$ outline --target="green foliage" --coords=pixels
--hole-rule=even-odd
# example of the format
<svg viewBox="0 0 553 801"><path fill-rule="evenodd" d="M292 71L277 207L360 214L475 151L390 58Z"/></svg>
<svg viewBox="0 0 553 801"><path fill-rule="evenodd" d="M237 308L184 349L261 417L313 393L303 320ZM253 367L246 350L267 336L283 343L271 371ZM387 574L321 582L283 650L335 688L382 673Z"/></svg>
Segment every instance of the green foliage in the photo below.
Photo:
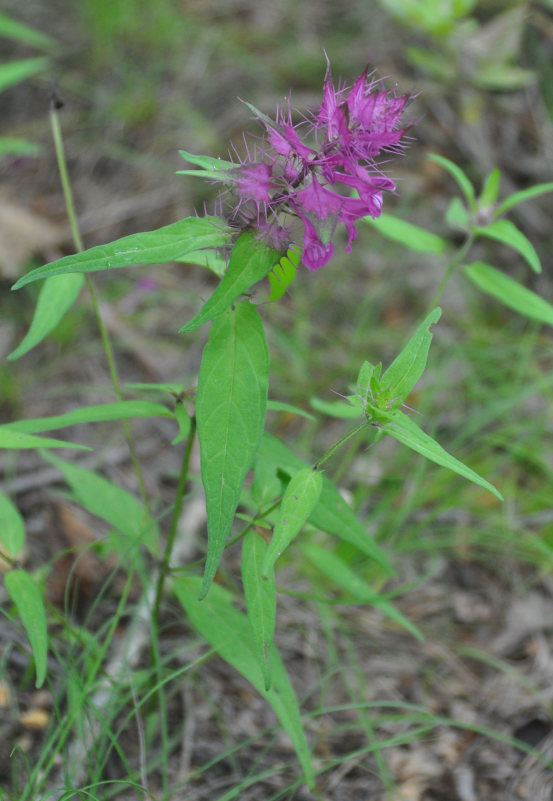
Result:
<svg viewBox="0 0 553 801"><path fill-rule="evenodd" d="M227 270L221 281L209 299L195 317L180 329L180 333L187 333L192 331L221 314L242 294L267 275L279 258L279 254L271 248L258 241L254 233L243 233L234 245Z"/></svg>
<svg viewBox="0 0 553 801"><path fill-rule="evenodd" d="M530 318L549 325L553 325L553 305L533 292L522 286L516 281L490 265L482 262L474 262L464 267L464 272L477 287L519 313Z"/></svg>
<svg viewBox="0 0 553 801"><path fill-rule="evenodd" d="M214 248L226 245L229 240L229 232L223 223L217 218L206 217L202 218L190 217L153 231L134 234L124 237L106 245L97 246L77 254L65 257L33 270L18 280L12 289L18 289L34 281L49 277L71 273L89 273L140 264L149 264L164 263L185 258L206 248Z"/></svg>
<svg viewBox="0 0 553 801"><path fill-rule="evenodd" d="M0 492L0 547L3 553L16 560L22 549L25 541L25 527L23 519L16 506L12 503L8 497ZM2 555L0 551L0 560Z"/></svg>
<svg viewBox="0 0 553 801"><path fill-rule="evenodd" d="M195 629L212 645L222 658L250 681L256 689L269 703L292 741L304 773L305 780L312 789L314 785L314 776L310 750L302 727L298 701L281 659L273 643L267 650L272 680L270 689L266 689L264 676L257 660L257 649L251 625L246 616L233 607L233 596L221 587L216 585L212 587L209 597L202 601L198 601L199 580L193 577L175 579L173 586L176 596L184 607Z"/></svg>
<svg viewBox="0 0 553 801"><path fill-rule="evenodd" d="M48 639L48 628L42 593L29 573L21 568L7 572L4 578L5 585L9 595L15 606L27 633L35 661L36 679L36 686L41 687L46 677L47 667Z"/></svg>
<svg viewBox="0 0 553 801"><path fill-rule="evenodd" d="M262 573L264 577L272 573L275 563L283 552L297 535L316 507L322 492L323 477L321 472L310 468L303 468L293 475L288 484L280 503L279 515L275 525L272 538L265 555L262 565Z"/></svg>
<svg viewBox="0 0 553 801"><path fill-rule="evenodd" d="M242 302L218 317L212 326L208 342L204 350L198 383L196 414L201 455L202 474L208 517L208 551L201 597L208 593L231 528L245 476L252 464L264 426L268 389L268 375L269 359L262 323L256 308L248 302Z"/></svg>
<svg viewBox="0 0 553 801"><path fill-rule="evenodd" d="M251 624L254 636L257 660L262 670L265 690L269 690L271 686L271 671L269 653L272 644L276 620L276 592L274 574L272 569L267 575L263 575L262 566L266 557L267 546L262 537L251 530L244 538L242 549L242 579L248 619Z"/></svg>

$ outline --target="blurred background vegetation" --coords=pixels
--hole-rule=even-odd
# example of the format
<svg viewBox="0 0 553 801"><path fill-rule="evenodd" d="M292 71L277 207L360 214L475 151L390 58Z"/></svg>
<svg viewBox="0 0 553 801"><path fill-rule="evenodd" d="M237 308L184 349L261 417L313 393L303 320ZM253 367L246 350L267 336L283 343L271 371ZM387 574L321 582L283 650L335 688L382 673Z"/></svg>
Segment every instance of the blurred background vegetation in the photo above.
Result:
<svg viewBox="0 0 553 801"><path fill-rule="evenodd" d="M47 342L15 364L4 359L27 331L38 287L13 295L9 287L21 272L72 250L47 116L52 81L65 104L61 113L70 172L86 246L142 230L149 230L211 206L213 187L173 174L183 167L177 149L226 157L230 146L240 148L243 128L253 130L248 109L236 98L243 98L270 115L291 96L293 109L318 105L328 54L335 78L348 84L369 63L388 86L415 93L407 117L416 123L408 151L389 166L399 194L385 199L385 209L459 243L463 236L446 222L446 211L457 190L449 176L425 158L429 152L441 153L459 164L479 188L493 167L502 171L500 196L553 178L553 0L340 0L282 0L25 0L5 0L0 25L0 126L0 420L52 414L78 402L90 403L110 399L109 380L89 314L82 306L72 310ZM548 576L553 566L553 450L545 446L553 421L551 332L498 305L455 276L443 297L444 316L436 330L427 373L409 402L424 415L423 426L449 450L499 487L506 499L505 505L389 441L357 455L339 479L373 535L396 555L411 554L404 576L417 579L429 555L448 555L465 565L480 562L516 594ZM273 371L272 397L304 406L313 395L330 401L354 380L362 360L389 362L426 310L446 266L438 256L412 252L363 227L349 257L339 241L332 261L316 275L302 269L286 298L265 308ZM198 267L176 266L125 270L98 280L124 380L195 383L202 341L179 338L175 331L194 313L213 279ZM553 199L547 195L515 208L513 218L535 245L545 270L532 275L517 253L480 240L471 257L490 261L551 301L553 297L551 242ZM279 413L272 424L302 454L320 454L345 431L343 423L317 417L316 423ZM151 483L176 472L176 463L151 460ZM41 499L24 500L31 520Z"/></svg>

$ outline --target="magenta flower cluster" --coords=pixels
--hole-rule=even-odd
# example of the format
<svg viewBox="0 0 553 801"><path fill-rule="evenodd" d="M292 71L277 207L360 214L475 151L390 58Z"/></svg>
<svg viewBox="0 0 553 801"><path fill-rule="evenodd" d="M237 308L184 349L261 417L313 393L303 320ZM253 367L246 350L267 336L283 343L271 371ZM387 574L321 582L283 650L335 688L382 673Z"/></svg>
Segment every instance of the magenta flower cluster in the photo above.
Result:
<svg viewBox="0 0 553 801"><path fill-rule="evenodd" d="M377 160L380 155L401 152L405 127L400 127L400 118L411 95L382 90L366 69L350 87L335 89L329 63L325 77L322 103L318 110L305 116L299 124L293 125L290 107L286 113L278 112L276 122L258 112L258 117L265 129L255 146L253 156L246 147L247 156L231 169L222 171L221 179L230 189L229 221L241 228L254 227L272 247L283 251L294 240L289 226L292 215L303 222L303 263L314 271L327 263L333 254L333 237L338 223L344 223L348 238L346 250L350 251L357 234L355 222L365 216L378 217L381 213L384 190L395 190L395 184L382 170ZM221 196L228 201L229 191ZM349 195L353 189L357 196Z"/></svg>

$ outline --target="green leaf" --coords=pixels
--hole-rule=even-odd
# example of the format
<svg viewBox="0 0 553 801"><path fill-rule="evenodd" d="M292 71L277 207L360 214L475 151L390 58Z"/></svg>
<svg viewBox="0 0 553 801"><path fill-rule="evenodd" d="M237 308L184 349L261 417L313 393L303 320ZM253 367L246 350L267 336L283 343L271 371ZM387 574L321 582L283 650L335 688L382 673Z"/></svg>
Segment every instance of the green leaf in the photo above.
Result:
<svg viewBox="0 0 553 801"><path fill-rule="evenodd" d="M41 687L46 677L48 644L48 632L46 615L43 600L39 589L32 578L25 570L17 569L7 572L4 578L7 591L17 610L27 634L35 660L36 680L36 687Z"/></svg>
<svg viewBox="0 0 553 801"><path fill-rule="evenodd" d="M317 411L329 416L341 419L355 419L362 415L363 411L362 407L355 407L344 402L340 401L325 401L313 396L310 400L310 405Z"/></svg>
<svg viewBox="0 0 553 801"><path fill-rule="evenodd" d="M460 475L472 482L488 490L500 500L504 499L495 487L446 451L436 441L417 426L412 419L398 410L393 413L394 422L382 427L382 431L435 463Z"/></svg>
<svg viewBox="0 0 553 801"><path fill-rule="evenodd" d="M147 391L167 393L175 397L181 394L185 388L182 384L172 383L147 383L141 382L133 383L126 382L125 387L130 390Z"/></svg>
<svg viewBox="0 0 553 801"><path fill-rule="evenodd" d="M159 417L173 417L174 415L169 409L161 404L151 402L130 400L79 408L62 414L48 417L22 420L7 424L11 430L32 434L63 428L81 423L100 422L136 418Z"/></svg>
<svg viewBox="0 0 553 801"><path fill-rule="evenodd" d="M49 63L49 59L42 57L32 58L17 60L13 60L7 63L0 65L0 92L24 80L30 76L45 69Z"/></svg>
<svg viewBox="0 0 553 801"><path fill-rule="evenodd" d="M429 154L428 159L441 166L454 178L464 195L471 210L475 211L477 209L474 188L471 182L464 172L452 161L438 154Z"/></svg>
<svg viewBox="0 0 553 801"><path fill-rule="evenodd" d="M470 221L469 213L466 206L460 198L456 196L450 200L445 216L446 221L451 227L466 231Z"/></svg>
<svg viewBox="0 0 553 801"><path fill-rule="evenodd" d="M203 353L199 376L196 406L197 429L200 445L202 482L205 490L208 521L208 550L202 589L202 598L208 592L219 563L240 497L243 481L253 461L263 429L267 402L269 357L262 322L256 308L248 302L242 302L219 317L213 324Z"/></svg>
<svg viewBox="0 0 553 801"><path fill-rule="evenodd" d="M219 247L229 243L229 230L218 217L190 217L153 231L133 234L104 245L94 247L80 253L68 256L33 270L18 280L12 289L18 289L31 282L55 275L71 273L87 273L139 264L153 264L164 263L182 259L189 253L195 253L198 249Z"/></svg>
<svg viewBox="0 0 553 801"><path fill-rule="evenodd" d="M242 547L242 578L248 618L253 630L257 659L263 675L265 691L271 688L271 679L269 653L273 640L276 618L276 593L274 575L273 570L267 575L262 575L262 565L267 549L265 542L255 531L250 531L244 539Z"/></svg>
<svg viewBox="0 0 553 801"><path fill-rule="evenodd" d="M482 291L494 297L519 313L530 318L549 325L553 325L553 305L505 274L488 264L478 261L464 267L467 277Z"/></svg>
<svg viewBox="0 0 553 801"><path fill-rule="evenodd" d="M280 258L280 254L255 238L255 234L247 232L242 234L236 242L231 252L227 271L211 296L194 318L181 328L179 332L183 333L192 331L223 313L238 297L256 283L266 276Z"/></svg>
<svg viewBox="0 0 553 801"><path fill-rule="evenodd" d="M322 491L323 475L320 471L307 467L301 469L293 475L286 489L280 504L279 515L274 529L272 538L266 552L262 567L263 576L268 576L272 571L275 563L282 553L299 533L301 529L312 513L318 502Z"/></svg>
<svg viewBox="0 0 553 801"><path fill-rule="evenodd" d="M173 589L178 599L183 606L194 628L203 636L225 661L233 667L250 682L272 707L277 717L291 739L309 787L314 788L314 776L310 753L302 726L298 701L279 654L273 643L267 650L272 680L271 689L265 689L265 680L257 659L257 650L251 626L246 616L232 605L232 596L218 584L212 587L209 597L202 601L198 600L199 583L195 577L173 579Z"/></svg>
<svg viewBox="0 0 553 801"><path fill-rule="evenodd" d="M314 416L300 408L290 404L273 400L268 400L267 405L267 411L274 411L285 412L301 416L310 420L315 420Z"/></svg>
<svg viewBox="0 0 553 801"><path fill-rule="evenodd" d="M269 274L269 280L271 291L267 301L270 302L277 300L284 295L287 289L292 283L296 275L297 268L301 258L301 251L294 248L289 248L286 255L282 257Z"/></svg>
<svg viewBox="0 0 553 801"><path fill-rule="evenodd" d="M423 633L388 600L382 595L375 591L335 554L316 544L308 543L301 546L306 557L311 561L329 578L349 594L362 602L370 604L381 611L412 634L420 641L424 640Z"/></svg>
<svg viewBox="0 0 553 801"><path fill-rule="evenodd" d="M511 221L504 219L495 221L484 227L474 226L472 229L475 234L493 239L502 243L512 248L521 254L536 273L540 273L542 269L538 255L530 241L527 238Z"/></svg>
<svg viewBox="0 0 553 801"><path fill-rule="evenodd" d="M393 572L385 555L345 501L336 487L327 476L323 474L322 491L316 506L309 517L309 522L321 530L345 540L376 561L389 573ZM272 463L274 472L281 471L291 476L297 471L310 466L305 462L297 457L278 439L265 432L262 437L255 469L257 474L259 462L265 462L265 472L267 468L266 462Z"/></svg>
<svg viewBox="0 0 553 801"><path fill-rule="evenodd" d="M10 155L37 156L40 154L41 150L40 146L35 143L23 139L12 137L0 137L0 157Z"/></svg>
<svg viewBox="0 0 553 801"><path fill-rule="evenodd" d="M553 182L548 182L533 186L523 190L514 193L510 195L501 202L495 211L494 216L499 216L520 203L540 195L551 192L553 191Z"/></svg>
<svg viewBox="0 0 553 801"><path fill-rule="evenodd" d="M171 444L174 445L178 444L186 440L190 432L191 426L191 420L190 416L181 401L176 403L174 415L179 426L179 434L172 440Z"/></svg>
<svg viewBox="0 0 553 801"><path fill-rule="evenodd" d="M20 555L25 541L25 528L23 519L17 508L6 495L0 493L0 545L5 554L15 559Z"/></svg>
<svg viewBox="0 0 553 801"><path fill-rule="evenodd" d="M438 322L441 315L441 310L438 306L428 314L409 341L382 376L381 381L382 388L390 395L390 400L400 399L402 401L407 397L422 375L426 366L429 348L432 340L432 335L429 330L430 326Z"/></svg>
<svg viewBox="0 0 553 801"><path fill-rule="evenodd" d="M143 544L156 554L158 549L159 533L156 522L148 517L141 502L133 495L95 472L64 461L44 451L43 458L58 468L79 502L92 514L97 516L109 523L118 532L133 541Z"/></svg>
<svg viewBox="0 0 553 801"><path fill-rule="evenodd" d="M478 203L480 208L485 208L493 206L497 200L501 175L501 171L497 168L496 168L490 172L485 181Z"/></svg>
<svg viewBox="0 0 553 801"><path fill-rule="evenodd" d="M0 426L0 448L11 449L53 448L68 448L84 450L92 450L87 446L68 442L61 440L43 437L39 437L13 430L10 425Z"/></svg>
<svg viewBox="0 0 553 801"><path fill-rule="evenodd" d="M447 246L446 240L439 236L420 227L384 212L379 218L373 218L369 216L362 218L381 234L389 239L400 243L415 251L440 254L444 252Z"/></svg>
<svg viewBox="0 0 553 801"><path fill-rule="evenodd" d="M8 357L11 361L22 356L42 341L60 321L78 297L84 282L84 276L79 274L67 274L53 277L45 281L41 288L32 322L28 332L17 348Z"/></svg>
<svg viewBox="0 0 553 801"><path fill-rule="evenodd" d="M59 46L55 40L36 30L3 14L0 14L0 36L6 38L23 43L29 46L47 50Z"/></svg>
<svg viewBox="0 0 553 801"><path fill-rule="evenodd" d="M230 161L223 160L217 157L206 156L193 154L182 149L178 151L180 156L186 161L199 167L205 170L228 170L236 167L237 166Z"/></svg>
<svg viewBox="0 0 553 801"><path fill-rule="evenodd" d="M227 259L216 250L205 249L200 249L192 252L181 258L176 258L175 261L178 262L197 265L205 267L209 269L215 274L220 277L225 273L227 266Z"/></svg>

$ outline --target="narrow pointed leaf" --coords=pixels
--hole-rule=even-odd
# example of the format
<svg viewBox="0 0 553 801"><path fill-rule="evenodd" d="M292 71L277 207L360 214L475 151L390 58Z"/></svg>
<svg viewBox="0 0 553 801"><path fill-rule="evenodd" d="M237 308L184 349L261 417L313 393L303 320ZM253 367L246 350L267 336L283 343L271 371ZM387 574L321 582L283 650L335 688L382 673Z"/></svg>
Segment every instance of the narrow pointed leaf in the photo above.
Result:
<svg viewBox="0 0 553 801"><path fill-rule="evenodd" d="M314 543L302 544L302 549L307 558L311 561L329 578L349 594L362 602L370 604L381 611L391 619L410 632L413 636L422 641L424 637L421 631L393 605L390 601L374 590L335 554Z"/></svg>
<svg viewBox="0 0 553 801"><path fill-rule="evenodd" d="M439 236L420 227L387 213L383 213L380 217L374 218L368 216L362 218L386 238L396 241L415 251L440 254L444 252L447 246L446 240Z"/></svg>
<svg viewBox="0 0 553 801"><path fill-rule="evenodd" d="M474 262L464 268L469 279L484 292L494 297L519 313L543 323L553 326L553 305L516 281L490 265L482 262Z"/></svg>
<svg viewBox="0 0 553 801"><path fill-rule="evenodd" d="M92 450L87 446L56 439L36 436L18 431L13 429L9 426L0 426L0 448L11 449L55 448L68 448L84 450Z"/></svg>
<svg viewBox="0 0 553 801"><path fill-rule="evenodd" d="M321 495L323 474L317 470L308 467L300 470L292 476L281 501L278 518L276 523L271 541L267 549L262 567L263 576L268 576L272 571L276 561L292 541L296 537L316 506Z"/></svg>
<svg viewBox="0 0 553 801"><path fill-rule="evenodd" d="M130 540L145 545L156 555L159 538L159 533L156 522L148 517L141 502L133 495L95 472L62 460L46 452L42 454L46 460L58 468L79 502L92 514L97 516L109 523L116 530Z"/></svg>
<svg viewBox="0 0 553 801"><path fill-rule="evenodd" d="M39 31L4 14L0 14L0 36L18 41L31 47L48 50L59 46L57 41Z"/></svg>
<svg viewBox="0 0 553 801"><path fill-rule="evenodd" d="M34 315L28 332L15 350L7 357L12 361L22 356L42 341L54 328L61 320L67 311L73 304L77 298L84 282L84 276L79 274L70 274L55 276L45 281L40 291Z"/></svg>
<svg viewBox="0 0 553 801"><path fill-rule="evenodd" d="M231 594L218 585L214 585L208 598L202 601L198 600L199 583L194 577L173 579L173 589L178 599L183 606L193 626L227 662L249 681L270 705L292 742L308 785L314 787L314 775L310 752L302 726L298 701L279 654L273 643L268 650L272 682L270 690L266 690L263 674L256 658L256 647L251 626L246 616L233 606Z"/></svg>
<svg viewBox="0 0 553 801"><path fill-rule="evenodd" d="M23 519L18 510L9 498L0 492L0 547L3 552L15 559L18 557L24 545L25 539L25 528Z"/></svg>
<svg viewBox="0 0 553 801"><path fill-rule="evenodd" d="M43 600L39 589L33 579L25 570L18 569L7 572L4 578L5 585L9 595L17 610L27 634L34 658L36 674L36 686L41 688L46 676L48 644L48 632L46 615Z"/></svg>
<svg viewBox="0 0 553 801"><path fill-rule="evenodd" d="M180 333L190 332L223 313L240 295L266 276L280 258L280 254L260 241L256 239L254 234L249 232L241 235L235 244L231 252L228 268L212 295L195 317L180 329Z"/></svg>
<svg viewBox="0 0 553 801"><path fill-rule="evenodd" d="M452 161L438 154L429 154L428 159L444 168L455 180L463 193L467 201L469 206L472 210L476 210L476 204L474 187L469 179L461 169Z"/></svg>
<svg viewBox="0 0 553 801"><path fill-rule="evenodd" d="M200 445L202 481L205 490L208 519L208 551L201 597L208 592L219 563L240 497L243 481L253 462L263 429L267 402L269 357L262 322L256 308L248 302L241 302L214 321L203 353L199 376L196 409L197 428Z"/></svg>
<svg viewBox="0 0 553 801"><path fill-rule="evenodd" d="M480 476L474 471L451 455L431 437L418 427L411 418L399 411L393 413L395 422L382 427L382 431L422 455L429 460L458 474L493 493L500 500L504 500L500 492L491 484Z"/></svg>
<svg viewBox="0 0 553 801"><path fill-rule="evenodd" d="M80 423L101 422L137 418L160 417L173 417L174 415L169 409L161 404L147 401L136 401L132 400L79 408L59 415L47 417L21 420L8 424L8 428L15 431L32 434L69 427Z"/></svg>
<svg viewBox="0 0 553 801"><path fill-rule="evenodd" d="M376 561L389 573L393 571L384 553L370 535L343 498L336 487L327 476L323 474L322 490L318 502L309 517L309 522L321 530L345 540ZM298 471L309 466L306 462L300 459L283 443L273 436L265 432L262 437L259 449L259 459L273 464L273 471L281 470L291 476Z"/></svg>
<svg viewBox="0 0 553 801"><path fill-rule="evenodd" d="M171 444L174 445L178 444L186 440L189 435L191 428L191 418L181 401L176 403L174 416L179 426L179 434L172 440Z"/></svg>
<svg viewBox="0 0 553 801"><path fill-rule="evenodd" d="M42 57L14 60L8 62L0 65L0 91L3 91L9 87L18 83L30 76L45 69L49 63L49 59Z"/></svg>
<svg viewBox="0 0 553 801"><path fill-rule="evenodd" d="M227 170L236 167L231 161L228 161L215 157L193 154L182 149L178 151L180 156L186 161L199 167L205 170Z"/></svg>
<svg viewBox="0 0 553 801"><path fill-rule="evenodd" d="M315 410L331 417L343 419L355 419L359 417L363 414L363 410L361 406L357 407L353 406L341 401L325 401L313 396L310 400L310 404Z"/></svg>
<svg viewBox="0 0 553 801"><path fill-rule="evenodd" d="M80 253L65 257L31 271L16 282L12 289L18 289L31 282L55 275L71 273L87 273L139 264L159 264L183 259L187 254L196 252L200 249L218 247L229 243L229 230L218 217L190 217L153 231L133 234L107 244L94 247Z"/></svg>
<svg viewBox="0 0 553 801"><path fill-rule="evenodd" d="M397 398L403 400L407 397L422 375L426 366L429 348L432 340L432 335L429 330L430 326L438 322L441 315L441 310L438 306L425 318L409 341L382 376L381 382L382 388L388 391L392 399Z"/></svg>
<svg viewBox="0 0 553 801"><path fill-rule="evenodd" d="M494 216L499 216L520 203L545 193L553 192L553 182L548 182L533 186L523 190L514 193L510 195L501 202L495 211Z"/></svg>
<svg viewBox="0 0 553 801"><path fill-rule="evenodd" d="M489 225L485 227L472 227L475 234L491 238L508 246L520 253L530 266L536 273L540 273L542 269L538 255L530 241L511 221L505 219L501 219L493 222Z"/></svg>
<svg viewBox="0 0 553 801"><path fill-rule="evenodd" d="M244 539L242 547L242 578L246 605L247 615L253 630L257 659L263 675L265 691L271 688L271 678L269 654L273 639L276 617L276 594L274 572L270 571L268 575L262 575L262 563L267 550L267 546L263 539L254 531L250 531Z"/></svg>
<svg viewBox="0 0 553 801"><path fill-rule="evenodd" d="M315 420L314 416L302 409L291 404L274 400L268 400L267 405L267 411L273 411L284 412L303 417L309 420Z"/></svg>
<svg viewBox="0 0 553 801"><path fill-rule="evenodd" d="M496 203L498 195L501 175L501 171L496 167L486 178L478 204L480 208L484 208L492 206Z"/></svg>

